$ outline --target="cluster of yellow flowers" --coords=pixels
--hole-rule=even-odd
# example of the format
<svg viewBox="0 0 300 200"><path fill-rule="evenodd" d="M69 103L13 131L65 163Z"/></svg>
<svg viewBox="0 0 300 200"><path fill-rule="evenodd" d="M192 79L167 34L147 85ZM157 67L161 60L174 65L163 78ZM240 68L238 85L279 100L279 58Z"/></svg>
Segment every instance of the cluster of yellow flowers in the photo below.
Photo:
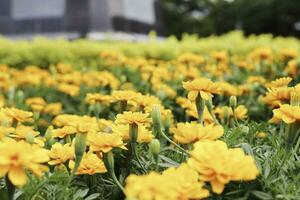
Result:
<svg viewBox="0 0 300 200"><path fill-rule="evenodd" d="M258 47L236 55L222 49L214 49L201 54L185 52L170 60L153 59L126 56L120 52L109 50L98 52L103 67L87 69L77 69L68 64L60 63L49 66L48 70L33 65L20 69L12 68L6 65L0 65L0 90L4 92L0 99L0 177L6 177L14 186L23 187L27 182L30 173L40 177L49 171L64 170L72 175L91 175L108 173L124 193L128 199L151 200L176 200L203 199L215 194L222 194L226 184L232 181L247 181L256 179L259 173L254 157L246 154L243 150L226 144L224 138L228 129L238 126L246 120L250 120L252 111L249 105L257 104L273 110L272 123L284 123L287 137L287 146L291 146L296 140L300 123L300 84L296 83L298 79L298 52L293 49L283 49L277 51L264 47ZM159 165L160 144L178 149L183 159L177 166L166 168ZM157 168L149 170L140 161L139 151L150 151ZM264 132L259 132L256 137L261 138L268 137ZM127 164L116 171L115 158L119 165ZM119 182L116 172L126 180ZM142 173L133 173L136 168L141 169Z"/></svg>

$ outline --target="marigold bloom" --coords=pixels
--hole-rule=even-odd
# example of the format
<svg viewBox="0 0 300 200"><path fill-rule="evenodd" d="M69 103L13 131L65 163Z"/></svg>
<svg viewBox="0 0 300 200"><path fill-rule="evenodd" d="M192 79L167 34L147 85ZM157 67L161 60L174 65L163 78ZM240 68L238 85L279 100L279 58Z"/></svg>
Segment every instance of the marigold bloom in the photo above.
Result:
<svg viewBox="0 0 300 200"><path fill-rule="evenodd" d="M107 95L105 95L98 93L88 93L85 99L85 103L86 102L89 104L93 105L97 103L103 104L107 104L111 102L111 96Z"/></svg>
<svg viewBox="0 0 300 200"><path fill-rule="evenodd" d="M106 173L107 171L105 167L104 162L95 154L91 152L87 152L89 153L84 154L79 166L78 170L77 170L76 174L80 175L81 174L85 174L92 175L98 173ZM69 165L70 169L73 170L75 163L73 160L70 160Z"/></svg>
<svg viewBox="0 0 300 200"><path fill-rule="evenodd" d="M34 113L25 111L15 108L2 108L1 113L2 111L5 115L13 120L17 121L18 122L31 122L33 119L32 120L33 114Z"/></svg>
<svg viewBox="0 0 300 200"><path fill-rule="evenodd" d="M66 163L69 160L71 160L75 159L74 146L73 146L69 143L63 145L63 144L60 143L56 143L52 145L49 155L51 159L48 163L50 164L48 165L55 165L62 164Z"/></svg>
<svg viewBox="0 0 300 200"><path fill-rule="evenodd" d="M195 100L198 94L200 94L201 98L207 100L215 94L216 94L220 93L220 89L218 84L213 82L209 79L205 78L199 78L192 81L184 82L183 83L183 88L187 90L188 90L188 98L193 101Z"/></svg>
<svg viewBox="0 0 300 200"><path fill-rule="evenodd" d="M124 144L120 135L115 133L90 133L89 135L88 133L87 141L90 147L91 151L97 152L101 152L106 153L113 149L114 148L119 148L126 149L125 144Z"/></svg>
<svg viewBox="0 0 300 200"><path fill-rule="evenodd" d="M121 114L118 114L116 117L115 123L118 124L136 124L138 125L143 124L141 125L146 124L150 123L151 119L148 117L149 115L144 113L138 112L125 112Z"/></svg>
<svg viewBox="0 0 300 200"><path fill-rule="evenodd" d="M297 121L300 121L300 107L298 106L294 106L287 104L283 104L285 105L281 105L278 109L274 109L273 111L273 115L272 119L269 120L269 122L274 123L278 123L282 121L283 121L288 124L293 123Z"/></svg>
<svg viewBox="0 0 300 200"><path fill-rule="evenodd" d="M25 185L27 181L27 177L25 171L27 169L34 173L35 175L40 176L46 171L48 170L48 166L41 165L49 160L48 151L35 145L31 145L23 141L18 142L12 139L5 139L0 144L0 178L8 174L8 178L13 184L17 186L21 186Z"/></svg>
<svg viewBox="0 0 300 200"><path fill-rule="evenodd" d="M273 107L277 107L281 104L289 102L291 97L291 94L294 90L294 88L290 87L280 87L278 88L274 88L268 89L268 91L264 97L262 97L262 101L267 104Z"/></svg>
<svg viewBox="0 0 300 200"><path fill-rule="evenodd" d="M78 96L80 92L80 87L76 85L71 84L67 84L64 83L60 84L58 86L58 91L62 92L63 93L67 94L71 96Z"/></svg>
<svg viewBox="0 0 300 200"><path fill-rule="evenodd" d="M283 60L281 61L286 61L296 58L298 53L297 52L295 49L285 49L287 48L283 49L280 51L280 58Z"/></svg>
<svg viewBox="0 0 300 200"><path fill-rule="evenodd" d="M113 101L127 101L125 102L133 100L140 95L138 94L140 93L134 92L136 91L126 90L117 90L113 91L111 96Z"/></svg>
<svg viewBox="0 0 300 200"><path fill-rule="evenodd" d="M291 60L289 61L287 66L286 67L284 71L288 73L288 74L293 76L294 78L297 77L299 69L298 68L298 63L296 59Z"/></svg>
<svg viewBox="0 0 300 200"><path fill-rule="evenodd" d="M215 193L220 194L223 192L225 185L231 181L246 181L255 179L259 173L254 160L253 157L246 155L241 148L228 148L226 144L222 141L211 141L207 140L205 141L200 141L195 143L193 151L191 151L191 156L188 160L188 165L199 173L200 177L200 180L210 182L212 189Z"/></svg>
<svg viewBox="0 0 300 200"><path fill-rule="evenodd" d="M214 125L212 124L205 126L200 125L202 124L192 123L178 123L176 127L171 128L170 130L174 135L175 141L176 139L179 143L186 144L193 143L197 141L204 140L214 140L219 138L223 135L224 131L222 126L218 125Z"/></svg>
<svg viewBox="0 0 300 200"><path fill-rule="evenodd" d="M178 200L201 199L205 198L209 196L209 191L203 188L203 182L200 182L197 172L190 168L186 164L182 164L179 168L170 168L163 172L163 174L160 174L153 172L148 173L150 174L139 176L131 174L126 180L125 194L127 198L135 198L141 200L150 200L148 199L157 200L166 200L164 199L173 200Z"/></svg>
<svg viewBox="0 0 300 200"><path fill-rule="evenodd" d="M39 97L32 97L34 98L30 98L26 99L25 103L32 108L32 110L36 111L40 111L44 108L47 103L46 102L43 98Z"/></svg>
<svg viewBox="0 0 300 200"><path fill-rule="evenodd" d="M48 114L54 116L55 116L61 113L62 111L62 104L58 102L59 103L50 103L46 105L45 106L43 110L42 109L42 113Z"/></svg>
<svg viewBox="0 0 300 200"><path fill-rule="evenodd" d="M283 87L287 87L288 85L292 80L292 78L288 77L281 77L283 78L279 78L267 84L266 85L267 88L276 88Z"/></svg>

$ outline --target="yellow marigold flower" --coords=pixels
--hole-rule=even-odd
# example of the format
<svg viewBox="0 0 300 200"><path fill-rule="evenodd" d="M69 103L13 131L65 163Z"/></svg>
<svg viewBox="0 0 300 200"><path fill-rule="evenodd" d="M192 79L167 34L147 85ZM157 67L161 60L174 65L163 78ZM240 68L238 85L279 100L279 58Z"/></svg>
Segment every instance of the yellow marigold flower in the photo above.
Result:
<svg viewBox="0 0 300 200"><path fill-rule="evenodd" d="M217 62L226 63L227 63L228 59L228 56L226 51L215 51L211 53L211 55Z"/></svg>
<svg viewBox="0 0 300 200"><path fill-rule="evenodd" d="M199 176L195 170L191 168L185 163L183 163L177 168L169 168L161 174L170 180L173 180L177 186L178 187L174 190L178 193L177 199L201 199L205 198L209 196L209 191L203 188L204 184L203 182L199 181Z"/></svg>
<svg viewBox="0 0 300 200"><path fill-rule="evenodd" d="M249 76L247 80L248 83L252 83L265 84L266 83L266 79L261 76Z"/></svg>
<svg viewBox="0 0 300 200"><path fill-rule="evenodd" d="M179 55L177 59L178 62L181 63L185 64L198 65L203 64L205 61L203 57L202 56L191 53L186 53Z"/></svg>
<svg viewBox="0 0 300 200"><path fill-rule="evenodd" d="M66 114L61 114L57 116L53 119L53 122L52 120L53 125L60 127L70 125L70 121L71 122L77 121L80 117L76 115Z"/></svg>
<svg viewBox="0 0 300 200"><path fill-rule="evenodd" d="M294 49L282 49L280 52L280 56L281 60L286 61L293 59L297 57L297 51Z"/></svg>
<svg viewBox="0 0 300 200"><path fill-rule="evenodd" d="M175 141L176 139L179 143L186 144L193 143L197 141L206 140L215 140L219 138L223 135L224 131L222 126L218 125L214 125L212 124L205 126L200 125L202 124L192 123L178 123L176 127L171 128L170 130L174 135Z"/></svg>
<svg viewBox="0 0 300 200"><path fill-rule="evenodd" d="M292 78L288 77L281 77L283 78L279 78L267 84L266 85L267 88L276 88L283 87L287 87L288 85L292 80Z"/></svg>
<svg viewBox="0 0 300 200"><path fill-rule="evenodd" d="M102 152L106 153L110 151L114 148L119 148L126 149L125 144L124 144L120 135L115 133L90 133L89 135L88 133L87 141L90 147L91 151L98 152Z"/></svg>
<svg viewBox="0 0 300 200"><path fill-rule="evenodd" d="M62 128L60 128L52 130L52 135L54 138L58 137L59 138L63 138L67 136L67 135L71 135L76 133L77 132L76 128L75 128L72 126L65 126Z"/></svg>
<svg viewBox="0 0 300 200"><path fill-rule="evenodd" d="M26 99L25 103L32 108L32 110L36 111L40 111L44 108L47 103L43 98L39 97L32 97L34 98L30 98Z"/></svg>
<svg viewBox="0 0 300 200"><path fill-rule="evenodd" d="M247 118L248 117L247 112L248 114L248 110L244 105L240 105L235 108L235 112L233 114L232 108L227 106L219 107L217 107L214 111L214 112L220 119L224 119L225 113L225 109L227 109L227 113L228 117L233 117L235 115L237 119L238 119L242 120Z"/></svg>
<svg viewBox="0 0 300 200"><path fill-rule="evenodd" d="M262 101L267 104L273 107L277 107L281 104L289 102L291 97L291 94L294 90L294 88L290 87L281 87L277 88L269 88L268 91L264 97L262 97Z"/></svg>
<svg viewBox="0 0 300 200"><path fill-rule="evenodd" d="M273 111L273 115L272 119L269 120L269 122L274 123L278 123L282 121L283 121L288 124L293 123L296 121L300 121L300 107L298 106L294 106L287 104L283 104L285 105L281 105L278 109L274 109Z"/></svg>
<svg viewBox="0 0 300 200"><path fill-rule="evenodd" d="M15 138L16 140L20 140L21 139L25 140L30 143L34 143L41 147L45 146L44 145L45 138L41 137L38 137L40 133L39 132L34 130L33 127L21 125L18 125L15 129L13 133L9 136Z"/></svg>
<svg viewBox="0 0 300 200"><path fill-rule="evenodd" d="M151 172L146 175L138 176L133 174L129 176L126 180L126 184L125 191L126 197L130 199L130 198L142 200L146 200L150 199L155 200L162 200L166 199L171 200L178 200L201 199L205 198L209 196L209 191L203 188L204 183L199 181L199 177L196 171L190 168L186 164L182 164L179 168L170 168L163 172L163 174L159 174L155 172Z"/></svg>
<svg viewBox="0 0 300 200"><path fill-rule="evenodd" d="M107 104L110 103L111 99L111 96L107 95L105 95L98 93L88 93L85 99L85 103L86 102L89 104L93 105L97 103L103 104Z"/></svg>
<svg viewBox="0 0 300 200"><path fill-rule="evenodd" d="M138 127L138 135L137 142L140 143L147 143L151 142L154 136L152 135L152 131L146 129L148 128L144 127L146 126L140 125ZM112 132L115 133L119 134L122 137L123 141L129 141L129 126L128 124L126 125L116 125L112 127Z"/></svg>
<svg viewBox="0 0 300 200"><path fill-rule="evenodd" d="M50 103L46 105L42 111L42 113L48 114L54 116L58 115L58 114L62 113L62 104L58 102L59 103Z"/></svg>
<svg viewBox="0 0 300 200"><path fill-rule="evenodd" d="M293 76L294 78L297 77L299 69L298 71L298 63L296 59L291 60L289 61L287 66L286 67L284 71Z"/></svg>
<svg viewBox="0 0 300 200"><path fill-rule="evenodd" d="M49 155L51 160L47 163L50 165L57 165L66 163L67 161L75 159L74 146L73 146L69 143L62 145L64 144L58 143L56 143L52 145Z"/></svg>
<svg viewBox="0 0 300 200"><path fill-rule="evenodd" d="M114 92L113 90L111 97L112 95L112 100L115 101L126 101L126 102L134 100L137 96L138 98L139 93L135 92L136 91L126 90L115 90Z"/></svg>
<svg viewBox="0 0 300 200"><path fill-rule="evenodd" d="M151 120L149 117L149 115L144 113L138 112L125 112L122 114L118 114L116 117L115 123L118 124L138 124L136 125L145 124L149 124Z"/></svg>
<svg viewBox="0 0 300 200"><path fill-rule="evenodd" d="M81 174L85 174L92 175L98 173L106 173L107 171L105 167L104 162L95 154L91 152L87 152L89 153L84 154L79 166L78 170L77 170L76 174L80 175ZM73 170L75 163L73 160L70 160L69 165L70 169Z"/></svg>
<svg viewBox="0 0 300 200"><path fill-rule="evenodd" d="M64 83L60 84L58 86L58 91L62 92L63 93L67 94L71 96L78 96L80 92L80 87L76 85L71 84L67 84Z"/></svg>
<svg viewBox="0 0 300 200"><path fill-rule="evenodd" d="M29 136L29 135L33 137L35 137L39 135L40 134L39 132L34 130L33 127L30 126L18 125L15 129L14 133L10 136L17 138L21 138L23 139Z"/></svg>
<svg viewBox="0 0 300 200"><path fill-rule="evenodd" d="M255 60L256 61L260 61L262 60L271 62L273 58L272 51L270 48L259 48L255 49L252 53L251 51L250 58Z"/></svg>
<svg viewBox="0 0 300 200"><path fill-rule="evenodd" d="M183 83L183 87L190 92L188 92L188 98L193 101L195 100L198 94L200 94L201 98L207 100L215 94L216 94L220 93L220 89L218 84L213 82L209 79L205 78L199 78L192 81L184 82Z"/></svg>
<svg viewBox="0 0 300 200"><path fill-rule="evenodd" d="M254 160L253 157L246 155L241 148L228 148L226 144L222 141L211 141L207 140L205 141L200 141L195 143L193 151L191 151L191 156L188 160L188 165L199 173L201 181L210 182L213 192L220 194L223 192L225 185L231 181L246 181L255 179L259 173Z"/></svg>
<svg viewBox="0 0 300 200"><path fill-rule="evenodd" d="M17 186L21 186L25 185L27 181L27 177L25 171L25 170L29 170L38 176L42 176L43 172L48 171L48 167L41 164L48 161L49 159L48 151L35 145L31 145L22 140L18 142L12 139L5 139L0 144L0 177L4 177L7 173L9 179L13 184Z"/></svg>
<svg viewBox="0 0 300 200"><path fill-rule="evenodd" d="M33 118L33 114L34 113L25 111L15 108L2 108L1 113L2 111L5 115L13 120L17 121L18 122L29 122L33 121L32 116Z"/></svg>
<svg viewBox="0 0 300 200"><path fill-rule="evenodd" d="M63 114L55 117L52 123L57 126L59 127L64 126L71 126L75 128L76 130L76 132L85 133L91 132L95 132L99 129L97 121L95 117L85 116L71 115L67 114Z"/></svg>
<svg viewBox="0 0 300 200"><path fill-rule="evenodd" d="M139 95L133 100L136 104L138 106L143 109L146 107L151 107L151 109L153 105L157 104L161 104L161 101L156 96L148 95L150 94L144 95L141 94Z"/></svg>
<svg viewBox="0 0 300 200"><path fill-rule="evenodd" d="M82 120L71 123L69 124L72 126L76 128L76 132L79 133L87 134L88 133L97 132L99 127L98 128L98 124L91 120L90 122L87 117L87 120L84 120L84 118L81 118Z"/></svg>
<svg viewBox="0 0 300 200"><path fill-rule="evenodd" d="M64 74L72 72L73 69L71 65L70 64L62 63L58 63L55 67L58 73Z"/></svg>

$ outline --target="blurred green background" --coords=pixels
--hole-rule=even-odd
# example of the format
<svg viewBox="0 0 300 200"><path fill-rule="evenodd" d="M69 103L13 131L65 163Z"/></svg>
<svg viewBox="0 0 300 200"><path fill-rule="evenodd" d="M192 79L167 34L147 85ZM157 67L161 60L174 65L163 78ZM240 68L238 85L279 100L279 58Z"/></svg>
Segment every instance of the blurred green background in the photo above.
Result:
<svg viewBox="0 0 300 200"><path fill-rule="evenodd" d="M183 33L196 33L202 36L207 36L213 34L218 35L235 29L243 30L246 35L253 34L271 33L275 35L300 37L300 0L161 0L162 8L162 13L166 35L173 34L180 38Z"/></svg>

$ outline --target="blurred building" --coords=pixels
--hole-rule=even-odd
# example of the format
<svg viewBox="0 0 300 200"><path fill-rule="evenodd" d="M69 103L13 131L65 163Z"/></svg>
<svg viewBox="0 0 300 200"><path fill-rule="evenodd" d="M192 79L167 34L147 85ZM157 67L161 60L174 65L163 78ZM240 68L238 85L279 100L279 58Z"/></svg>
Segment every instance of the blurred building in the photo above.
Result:
<svg viewBox="0 0 300 200"><path fill-rule="evenodd" d="M83 36L89 32L98 32L115 31L139 33L148 33L151 29L161 33L161 28L159 12L159 1L155 0L0 0L0 34L38 33L65 32L77 32Z"/></svg>

